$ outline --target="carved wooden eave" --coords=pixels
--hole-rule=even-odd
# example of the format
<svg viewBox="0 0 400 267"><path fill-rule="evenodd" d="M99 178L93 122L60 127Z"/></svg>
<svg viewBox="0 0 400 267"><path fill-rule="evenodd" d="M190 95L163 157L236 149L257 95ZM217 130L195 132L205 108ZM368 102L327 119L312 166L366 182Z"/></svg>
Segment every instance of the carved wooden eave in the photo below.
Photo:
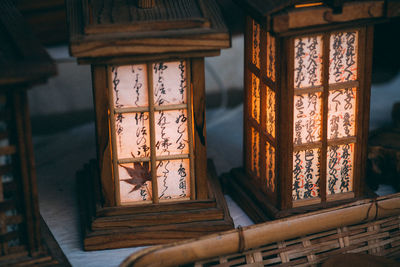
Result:
<svg viewBox="0 0 400 267"><path fill-rule="evenodd" d="M163 0L156 1L156 6L152 8L140 9L133 1L121 3L121 1L101 0L67 0L67 17L70 28L70 53L74 56L80 58L127 56L137 56L151 54L160 54L181 52L186 53L205 51L212 51L214 56L220 49L230 47L230 39L229 32L219 12L217 3L213 0L198 0L194 1L182 0Z"/></svg>
<svg viewBox="0 0 400 267"><path fill-rule="evenodd" d="M258 0L235 0L235 2L241 6L265 29L273 33L282 35L312 27L322 27L326 25L364 22L369 21L373 22L382 21L386 19L400 15L400 4L395 1L386 1L382 0L370 1L351 1L347 0L339 1L300 1L290 0L284 1L268 0L264 1Z"/></svg>

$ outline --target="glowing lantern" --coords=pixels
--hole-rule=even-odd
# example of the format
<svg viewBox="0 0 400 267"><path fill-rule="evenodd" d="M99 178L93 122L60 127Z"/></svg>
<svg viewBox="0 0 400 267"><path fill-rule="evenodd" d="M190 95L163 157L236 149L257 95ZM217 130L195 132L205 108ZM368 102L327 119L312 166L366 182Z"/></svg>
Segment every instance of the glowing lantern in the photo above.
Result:
<svg viewBox="0 0 400 267"><path fill-rule="evenodd" d="M88 250L163 243L231 228L233 224L226 208L218 182L207 172L205 118L204 57L219 55L219 49L231 46L229 34L221 18L215 1L147 1L129 2L97 0L87 1L68 0L67 4L71 33L70 45L71 53L82 63L91 64L96 120L98 161L77 176L80 184L85 233L84 247Z"/></svg>
<svg viewBox="0 0 400 267"><path fill-rule="evenodd" d="M281 217L296 213L354 200L363 196L363 182L368 131L373 29L372 23L383 19L386 15L384 1L329 1L323 2L299 1L236 1L248 11L245 41L245 86L246 96L244 110L244 169L234 170L230 178L224 182L235 198L255 221L263 221L270 217Z"/></svg>

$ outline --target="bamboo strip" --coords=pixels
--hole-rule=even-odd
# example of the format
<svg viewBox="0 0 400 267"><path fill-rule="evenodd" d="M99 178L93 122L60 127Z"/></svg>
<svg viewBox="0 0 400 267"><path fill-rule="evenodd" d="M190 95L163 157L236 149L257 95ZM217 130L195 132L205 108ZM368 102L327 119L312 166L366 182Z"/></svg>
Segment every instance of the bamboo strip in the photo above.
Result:
<svg viewBox="0 0 400 267"><path fill-rule="evenodd" d="M317 232L327 231L331 234L330 229L369 221L375 219L379 219L400 214L400 194L393 195L379 198L375 200L370 199L325 210L264 223L243 228L243 234L246 249L256 248L263 245L307 235ZM175 243L174 246L168 245L153 247L134 254L127 258L120 266L171 266L193 262L198 260L216 257L229 254L237 253L239 249L239 230L232 230L223 233L211 235L207 237L203 237L193 241L187 241ZM350 246L346 247L340 248L338 240L333 240L321 246L316 246L317 251L329 250L317 261L321 260L326 256L332 254L359 249L356 245L352 246L358 239L350 240ZM393 240L397 241L398 237L385 240L379 244L389 244ZM157 263L154 262L154 258L157 258ZM378 237L381 239L384 235Z"/></svg>

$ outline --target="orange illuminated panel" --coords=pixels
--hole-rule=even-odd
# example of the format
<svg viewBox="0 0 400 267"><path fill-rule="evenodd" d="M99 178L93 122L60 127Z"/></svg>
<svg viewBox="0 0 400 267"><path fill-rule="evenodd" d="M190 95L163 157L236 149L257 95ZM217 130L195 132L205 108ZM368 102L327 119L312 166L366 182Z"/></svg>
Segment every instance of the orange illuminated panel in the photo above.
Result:
<svg viewBox="0 0 400 267"><path fill-rule="evenodd" d="M252 23L252 44L251 42L252 48L252 63L258 67L259 69L260 67L260 25L253 20Z"/></svg>
<svg viewBox="0 0 400 267"><path fill-rule="evenodd" d="M329 72L329 84L342 82L353 81L357 79L358 64L357 60L358 54L358 31L348 31L344 32L338 32L330 35L330 39Z"/></svg>
<svg viewBox="0 0 400 267"><path fill-rule="evenodd" d="M150 153L150 142L149 119L149 112L142 112L140 113L123 113L114 115L115 117L115 131L117 150L117 155L119 159L124 158L132 158L149 157Z"/></svg>
<svg viewBox="0 0 400 267"><path fill-rule="evenodd" d="M153 84L154 104L161 106L179 104L183 104L187 102L187 98L186 94L187 92L186 69L186 61L175 61L173 62L160 62L152 65L153 70Z"/></svg>
<svg viewBox="0 0 400 267"><path fill-rule="evenodd" d="M273 192L275 191L276 180L275 167L275 148L268 142L266 142L265 152L266 154L266 185L269 190Z"/></svg>
<svg viewBox="0 0 400 267"><path fill-rule="evenodd" d="M293 141L295 145L299 145L309 143L317 142L321 140L321 111L322 113L321 92L317 92L315 93L311 93L294 96L294 118Z"/></svg>
<svg viewBox="0 0 400 267"><path fill-rule="evenodd" d="M157 174L158 192L159 196L157 197L161 200L180 199L190 198L190 174L189 159L180 159L178 160L166 160L157 162Z"/></svg>
<svg viewBox="0 0 400 267"><path fill-rule="evenodd" d="M356 98L357 93L356 88L348 88L346 89L332 90L329 92L328 105L328 138L331 139L355 136Z"/></svg>
<svg viewBox="0 0 400 267"><path fill-rule="evenodd" d="M276 52L275 41L275 37L271 36L269 32L267 32L267 51L266 55L267 59L267 77L273 81L275 81L275 68Z"/></svg>
<svg viewBox="0 0 400 267"><path fill-rule="evenodd" d="M260 137L258 132L253 128L251 128L251 152L250 150L251 158L251 164L250 168L253 173L258 177L260 177L260 149L259 151L260 143Z"/></svg>
<svg viewBox="0 0 400 267"><path fill-rule="evenodd" d="M349 192L353 190L353 168L354 156L354 144L350 143L350 144L328 146L327 155L327 194L333 194Z"/></svg>
<svg viewBox="0 0 400 267"><path fill-rule="evenodd" d="M148 106L148 97L147 74L146 64L140 64L136 65L116 66L112 67L112 74L113 98L113 103L116 108L135 107L143 107Z"/></svg>
<svg viewBox="0 0 400 267"><path fill-rule="evenodd" d="M320 193L319 191L320 167L320 149L316 148L317 149L310 149L298 151L293 153L293 175L292 198L293 200L310 199L310 198L319 197Z"/></svg>
<svg viewBox="0 0 400 267"><path fill-rule="evenodd" d="M294 39L295 44L294 53L294 88L302 88L314 86L320 86L322 83L322 36L312 36L308 37L303 37Z"/></svg>
<svg viewBox="0 0 400 267"><path fill-rule="evenodd" d="M276 115L275 111L276 99L276 95L274 91L272 90L267 86L267 92L266 111L267 109L266 116L266 129L269 134L273 137L275 138L275 125Z"/></svg>
<svg viewBox="0 0 400 267"><path fill-rule="evenodd" d="M251 114L253 119L255 119L259 124L260 122L260 79L254 74L252 74L252 81L251 100Z"/></svg>
<svg viewBox="0 0 400 267"><path fill-rule="evenodd" d="M120 183L119 187L120 193L120 199L121 203L138 202L144 202L152 200L152 187L150 167L150 161L144 162L139 162L124 164L119 164L118 167Z"/></svg>
<svg viewBox="0 0 400 267"><path fill-rule="evenodd" d="M162 155L185 154L189 153L188 133L187 122L187 112L185 108L181 110L159 111L155 112L155 121L156 125L155 129L156 137L156 156Z"/></svg>

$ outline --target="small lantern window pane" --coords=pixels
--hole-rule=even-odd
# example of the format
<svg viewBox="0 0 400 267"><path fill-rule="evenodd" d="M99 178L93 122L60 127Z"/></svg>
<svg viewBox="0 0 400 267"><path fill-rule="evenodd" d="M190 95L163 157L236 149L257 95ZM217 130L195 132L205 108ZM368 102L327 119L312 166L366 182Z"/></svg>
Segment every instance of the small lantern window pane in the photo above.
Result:
<svg viewBox="0 0 400 267"><path fill-rule="evenodd" d="M267 59L267 77L273 81L274 83L275 81L275 62L276 56L275 52L276 50L275 37L271 36L269 32L267 32L267 51L266 55Z"/></svg>
<svg viewBox="0 0 400 267"><path fill-rule="evenodd" d="M252 107L251 112L253 119L254 119L258 122L256 123L260 123L260 79L254 74L252 74L252 88L251 99Z"/></svg>
<svg viewBox="0 0 400 267"><path fill-rule="evenodd" d="M150 166L151 164L147 161L145 162L138 162L126 164L120 164L118 167L120 182L120 200L122 204L125 204L133 202L142 202L144 203L151 202L152 198L152 188Z"/></svg>
<svg viewBox="0 0 400 267"><path fill-rule="evenodd" d="M117 154L119 159L124 158L128 158L149 157L150 151L150 142L149 119L149 112L141 112L139 113L124 113L116 114L115 117L117 144Z"/></svg>
<svg viewBox="0 0 400 267"><path fill-rule="evenodd" d="M156 133L156 152L157 156L162 155L185 154L189 153L188 137L187 116L187 112L185 108L181 110L161 111L155 113Z"/></svg>
<svg viewBox="0 0 400 267"><path fill-rule="evenodd" d="M328 146L327 157L327 194L333 194L340 193L349 192L353 190L353 170L354 148L354 143L349 144Z"/></svg>
<svg viewBox="0 0 400 267"><path fill-rule="evenodd" d="M276 96L275 92L272 90L267 86L266 89L267 87L267 105L266 110L267 108L266 119L266 129L269 134L274 138L275 138L275 123L276 113L275 115Z"/></svg>
<svg viewBox="0 0 400 267"><path fill-rule="evenodd" d="M295 88L304 88L314 86L320 86L322 83L322 36L315 36L296 38L295 40L294 59L295 57L294 78L294 84Z"/></svg>
<svg viewBox="0 0 400 267"><path fill-rule="evenodd" d="M275 172L275 148L268 142L266 142L265 152L266 154L266 181L267 187L270 191L275 192L276 179Z"/></svg>
<svg viewBox="0 0 400 267"><path fill-rule="evenodd" d="M163 200L189 198L190 198L190 174L189 159L181 159L177 160L166 160L157 162L157 174L159 200Z"/></svg>
<svg viewBox="0 0 400 267"><path fill-rule="evenodd" d="M146 64L142 64L140 65L118 66L112 67L113 91L113 95L114 105L116 108L133 107L141 107L148 106L148 96L147 73Z"/></svg>
<svg viewBox="0 0 400 267"><path fill-rule="evenodd" d="M298 145L320 141L321 137L321 117L322 108L321 93L317 92L315 93L311 93L299 95L296 95L294 99L294 132L293 139L295 145Z"/></svg>
<svg viewBox="0 0 400 267"><path fill-rule="evenodd" d="M251 128L251 171L258 177L260 177L260 164L259 166L260 158L260 148L259 150L260 144L260 137L258 131L257 131L253 128Z"/></svg>
<svg viewBox="0 0 400 267"><path fill-rule="evenodd" d="M357 73L358 65L357 61L358 53L358 31L349 31L347 32L341 32L335 33L330 36L330 46L329 83L337 83L342 82L353 81L357 79Z"/></svg>
<svg viewBox="0 0 400 267"><path fill-rule="evenodd" d="M259 68L260 68L260 25L253 20L252 23L252 63Z"/></svg>
<svg viewBox="0 0 400 267"><path fill-rule="evenodd" d="M186 89L187 89L186 68L186 61L177 61L175 62L160 62L152 65L153 71L153 80L154 100L154 104L161 106L166 105L183 104L187 102Z"/></svg>
<svg viewBox="0 0 400 267"><path fill-rule="evenodd" d="M355 125L356 95L357 93L356 88L348 88L346 89L335 90L329 92L328 107L328 138L331 139L355 136Z"/></svg>
<svg viewBox="0 0 400 267"><path fill-rule="evenodd" d="M293 180L292 199L295 200L307 199L320 196L319 190L320 168L320 151L319 147L314 149L309 149L305 150L297 151L293 153Z"/></svg>

